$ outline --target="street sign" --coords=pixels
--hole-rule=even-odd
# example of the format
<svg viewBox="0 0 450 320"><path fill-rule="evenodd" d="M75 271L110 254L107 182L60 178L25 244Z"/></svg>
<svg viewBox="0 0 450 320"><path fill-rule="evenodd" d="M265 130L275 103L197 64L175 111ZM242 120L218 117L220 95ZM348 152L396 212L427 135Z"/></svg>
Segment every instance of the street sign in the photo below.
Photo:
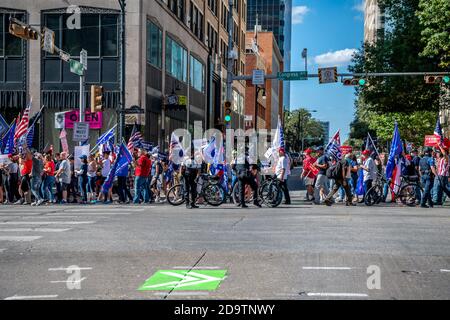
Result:
<svg viewBox="0 0 450 320"><path fill-rule="evenodd" d="M77 142L89 140L89 123L85 122L76 122L74 123L73 132L73 141Z"/></svg>
<svg viewBox="0 0 450 320"><path fill-rule="evenodd" d="M255 69L257 70L253 70L252 84L256 86L257 85L264 85L265 83L265 77L264 70L259 70Z"/></svg>
<svg viewBox="0 0 450 320"><path fill-rule="evenodd" d="M338 82L338 76L337 67L331 67L329 68L319 68L318 72L319 76L319 81L321 84L328 83L333 83Z"/></svg>
<svg viewBox="0 0 450 320"><path fill-rule="evenodd" d="M296 72L282 72L278 73L278 78L279 80L288 81L305 80L308 80L308 75L307 71L300 71Z"/></svg>
<svg viewBox="0 0 450 320"><path fill-rule="evenodd" d="M179 100L178 104L181 106L186 106L187 104L187 97L185 96L180 95L179 97L178 95Z"/></svg>
<svg viewBox="0 0 450 320"><path fill-rule="evenodd" d="M138 289L140 291L193 291L216 291L220 284L226 277L227 270L159 270Z"/></svg>
<svg viewBox="0 0 450 320"><path fill-rule="evenodd" d="M76 74L80 76L83 76L84 72L83 69L84 69L82 64L76 60L70 59L70 70L71 72Z"/></svg>
<svg viewBox="0 0 450 320"><path fill-rule="evenodd" d="M55 49L54 42L55 36L53 31L47 28L44 29L43 49L43 50L49 53L54 54L54 47Z"/></svg>
<svg viewBox="0 0 450 320"><path fill-rule="evenodd" d="M83 66L84 70L87 70L88 58L87 60L88 56L88 55L87 51L83 49L80 53L80 61Z"/></svg>
<svg viewBox="0 0 450 320"><path fill-rule="evenodd" d="M245 115L244 117L244 121L253 121L253 115Z"/></svg>
<svg viewBox="0 0 450 320"><path fill-rule="evenodd" d="M66 53L67 52L60 51L59 53L60 59L66 62L69 62L70 60L70 54Z"/></svg>

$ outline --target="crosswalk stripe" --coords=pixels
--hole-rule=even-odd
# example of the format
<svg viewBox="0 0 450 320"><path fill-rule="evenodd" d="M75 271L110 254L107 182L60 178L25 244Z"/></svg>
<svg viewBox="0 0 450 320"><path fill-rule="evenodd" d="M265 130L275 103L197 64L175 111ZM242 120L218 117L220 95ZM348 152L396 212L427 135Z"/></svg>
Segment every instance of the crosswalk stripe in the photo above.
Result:
<svg viewBox="0 0 450 320"><path fill-rule="evenodd" d="M96 216L103 215L130 215L135 213L133 212L121 212L101 211L89 212L77 211L71 211L67 213L79 215L78 216L94 215L92 216L98 215ZM64 216L64 213L60 212L56 213L50 213L46 215L49 216L56 216L54 215L60 216Z"/></svg>
<svg viewBox="0 0 450 320"><path fill-rule="evenodd" d="M0 222L0 225L73 225L92 224L96 222L97 221L8 221L6 222Z"/></svg>
<svg viewBox="0 0 450 320"><path fill-rule="evenodd" d="M63 229L59 228L53 228L55 229L49 228L22 228L8 229L4 229L0 228L0 232L35 232L52 233L63 232L71 230L70 228Z"/></svg>
<svg viewBox="0 0 450 320"><path fill-rule="evenodd" d="M0 249L0 253L2 253L8 249Z"/></svg>
<svg viewBox="0 0 450 320"><path fill-rule="evenodd" d="M27 296L19 296L15 295L15 296L5 298L5 300L22 300L39 299L51 299L56 298L59 296L57 295L45 295Z"/></svg>
<svg viewBox="0 0 450 320"><path fill-rule="evenodd" d="M11 241L24 242L28 242L37 240L43 237L39 236L0 236L0 241Z"/></svg>

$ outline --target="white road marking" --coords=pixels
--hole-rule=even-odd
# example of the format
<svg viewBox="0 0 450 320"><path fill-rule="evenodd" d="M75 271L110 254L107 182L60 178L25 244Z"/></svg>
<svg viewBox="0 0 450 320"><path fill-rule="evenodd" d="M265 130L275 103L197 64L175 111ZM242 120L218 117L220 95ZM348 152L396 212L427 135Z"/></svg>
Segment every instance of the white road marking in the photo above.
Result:
<svg viewBox="0 0 450 320"><path fill-rule="evenodd" d="M367 294L355 293L307 293L307 295L312 297L316 296L323 297L368 297L368 295Z"/></svg>
<svg viewBox="0 0 450 320"><path fill-rule="evenodd" d="M55 281L50 281L50 283L68 283L75 284L80 283L86 279L88 278L86 277L84 277L79 280L75 281L71 280Z"/></svg>
<svg viewBox="0 0 450 320"><path fill-rule="evenodd" d="M9 221L5 222L0 222L0 225L60 225L73 225L92 224L96 222L97 221Z"/></svg>
<svg viewBox="0 0 450 320"><path fill-rule="evenodd" d="M442 273L446 272L450 272L450 270L444 269L440 269L440 272L444 272Z"/></svg>
<svg viewBox="0 0 450 320"><path fill-rule="evenodd" d="M49 268L48 271L66 271L70 269L71 270L75 269L73 268L66 268L60 267L58 268ZM75 268L78 270L92 270L92 267L81 267L79 268Z"/></svg>
<svg viewBox="0 0 450 320"><path fill-rule="evenodd" d="M303 270L350 270L353 268L349 267L302 267Z"/></svg>
<svg viewBox="0 0 450 320"><path fill-rule="evenodd" d="M131 215L135 213L133 212L116 212L106 211L102 211L98 210L100 211L90 212L85 212L79 211L81 212L75 211L70 211L71 216L72 215L75 214L78 216L82 216L91 215L95 216L106 215ZM53 216L57 215L60 216L64 216L64 213L59 212L57 213L50 213L46 215L49 216Z"/></svg>
<svg viewBox="0 0 450 320"><path fill-rule="evenodd" d="M39 239L43 237L39 236L0 236L0 241L10 241L27 242L34 241Z"/></svg>
<svg viewBox="0 0 450 320"><path fill-rule="evenodd" d="M39 299L53 299L58 297L58 295L45 295L27 296L19 296L15 295L15 296L5 298L4 300L22 300Z"/></svg>
<svg viewBox="0 0 450 320"><path fill-rule="evenodd" d="M59 229L55 228L56 229L46 228L24 228L8 229L4 229L0 228L0 232L37 232L48 233L63 232L71 230L70 228L63 229Z"/></svg>
<svg viewBox="0 0 450 320"><path fill-rule="evenodd" d="M178 292L174 291L170 293L170 296L194 296L205 295L203 296L209 295L209 292ZM164 296L168 295L168 292L155 292L154 295L160 296Z"/></svg>
<svg viewBox="0 0 450 320"><path fill-rule="evenodd" d="M0 253L1 253L7 250L8 249L0 249Z"/></svg>
<svg viewBox="0 0 450 320"><path fill-rule="evenodd" d="M189 270L203 270L201 269L207 270L211 269L212 270L216 269L220 269L220 267L212 266L214 267L207 267L209 266L201 267L202 266L198 267L184 266L176 266L172 268L174 269Z"/></svg>
<svg viewBox="0 0 450 320"><path fill-rule="evenodd" d="M98 207L93 207L73 208L64 210L64 212L81 212L94 211L92 212L99 211L107 211L112 212L116 211L121 212L126 211L124 210L131 212L140 212L145 211L145 208L111 208L96 206Z"/></svg>

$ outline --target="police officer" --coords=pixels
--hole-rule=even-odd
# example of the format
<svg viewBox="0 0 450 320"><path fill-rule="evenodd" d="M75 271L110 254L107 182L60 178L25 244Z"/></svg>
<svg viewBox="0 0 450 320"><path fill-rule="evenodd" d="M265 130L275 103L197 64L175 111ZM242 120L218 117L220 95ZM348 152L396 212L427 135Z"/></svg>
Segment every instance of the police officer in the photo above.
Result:
<svg viewBox="0 0 450 320"><path fill-rule="evenodd" d="M240 197L240 206L243 208L248 208L245 201L245 188L248 184L252 189L253 193L254 205L258 207L262 207L261 206L258 200L258 196L256 179L258 171L258 165L250 165L247 157L245 153L240 152L244 154L239 155L236 162L235 167L239 181L241 194Z"/></svg>
<svg viewBox="0 0 450 320"><path fill-rule="evenodd" d="M433 204L431 192L432 187L434 183L434 178L437 174L436 169L435 162L432 156L432 148L426 148L424 153L424 157L420 160L419 165L419 169L421 178L421 182L424 187L424 192L421 201L421 208L432 208ZM428 201L428 206L427 204Z"/></svg>
<svg viewBox="0 0 450 320"><path fill-rule="evenodd" d="M196 205L197 195L197 186L196 181L202 166L202 162L198 163L194 157L188 157L183 163L181 169L181 173L184 178L184 188L186 204L186 208L189 209L200 208Z"/></svg>

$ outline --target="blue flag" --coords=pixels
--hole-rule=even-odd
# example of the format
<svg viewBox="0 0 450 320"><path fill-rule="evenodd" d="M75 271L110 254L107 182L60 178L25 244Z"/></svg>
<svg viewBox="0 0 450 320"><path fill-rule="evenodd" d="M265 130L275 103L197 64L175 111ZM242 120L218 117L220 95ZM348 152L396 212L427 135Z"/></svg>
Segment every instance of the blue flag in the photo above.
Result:
<svg viewBox="0 0 450 320"><path fill-rule="evenodd" d="M8 131L10 128L8 124L3 117L3 116L0 115L0 137L3 136L4 133L8 132Z"/></svg>
<svg viewBox="0 0 450 320"><path fill-rule="evenodd" d="M11 127L9 131L5 136L2 143L5 148L3 151L3 154L10 154L14 152L15 148L14 137L16 129L16 121Z"/></svg>
<svg viewBox="0 0 450 320"><path fill-rule="evenodd" d="M358 177L356 189L355 191L356 195L361 196L365 194L364 180L364 176L363 169L359 169L358 173Z"/></svg>
<svg viewBox="0 0 450 320"><path fill-rule="evenodd" d="M34 136L35 130L35 128L34 123L28 130L26 138L28 148L31 148L33 143Z"/></svg>
<svg viewBox="0 0 450 320"><path fill-rule="evenodd" d="M112 128L99 137L97 141L97 145L100 145L109 143L109 141L114 139L115 135L115 131L116 127L114 127Z"/></svg>
<svg viewBox="0 0 450 320"><path fill-rule="evenodd" d="M388 160L386 167L386 178L389 179L392 177L393 172L396 165L396 159L401 155L403 151L403 147L397 122L396 124L395 122L394 134L393 138L390 152Z"/></svg>
<svg viewBox="0 0 450 320"><path fill-rule="evenodd" d="M123 170L124 166L128 166L131 162L132 160L132 156L124 143L122 143L118 154L116 160L111 168L107 178L104 183L102 187L102 191L103 193L107 193L110 188L112 187L114 179L118 171Z"/></svg>

